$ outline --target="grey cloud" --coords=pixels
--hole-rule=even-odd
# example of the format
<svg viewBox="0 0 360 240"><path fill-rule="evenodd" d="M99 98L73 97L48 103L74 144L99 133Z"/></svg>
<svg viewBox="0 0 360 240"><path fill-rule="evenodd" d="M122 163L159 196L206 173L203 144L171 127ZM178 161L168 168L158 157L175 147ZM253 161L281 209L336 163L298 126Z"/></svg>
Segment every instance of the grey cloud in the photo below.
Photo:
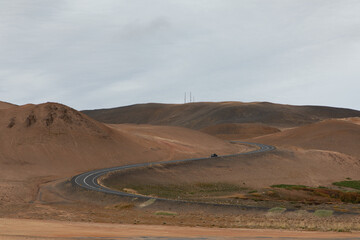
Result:
<svg viewBox="0 0 360 240"><path fill-rule="evenodd" d="M355 101L357 94L355 90L360 88L358 66L360 62L359 27L360 2L351 0L230 0L226 1L216 0L198 1L186 0L171 1L163 0L140 0L124 1L114 0L92 1L88 0L32 1L0 1L0 78L1 100L22 104L29 102L58 101L79 109L117 106L145 102L182 102L184 91L192 91L198 100L209 101L237 100L242 101L271 101L293 104L316 104L340 106L360 109L360 105Z"/></svg>

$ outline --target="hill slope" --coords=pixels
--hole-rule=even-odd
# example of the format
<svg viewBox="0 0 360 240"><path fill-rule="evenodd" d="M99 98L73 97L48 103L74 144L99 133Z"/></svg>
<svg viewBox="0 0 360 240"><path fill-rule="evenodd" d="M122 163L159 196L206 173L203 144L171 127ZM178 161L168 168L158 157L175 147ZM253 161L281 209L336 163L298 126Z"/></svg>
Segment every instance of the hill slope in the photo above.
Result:
<svg viewBox="0 0 360 240"><path fill-rule="evenodd" d="M314 106L296 106L275 104L263 102L255 103L228 102L212 103L203 103L173 104L157 104L153 103L147 104L141 104L123 107L109 109L91 110L84 111L82 112L99 121L107 123L132 123L143 124L166 125L181 126L195 129L199 129L218 124L229 123L260 123L277 127L290 127L302 125L319 121L330 118L360 117L360 111L338 108Z"/></svg>
<svg viewBox="0 0 360 240"><path fill-rule="evenodd" d="M16 105L9 103L1 101L0 102L0 109L6 109L17 106L18 105Z"/></svg>
<svg viewBox="0 0 360 240"><path fill-rule="evenodd" d="M189 129L174 127L131 126L108 125L98 122L71 108L57 103L46 103L38 105L24 105L0 110L0 204L2 199L9 202L32 198L39 184L45 181L72 176L77 173L93 169L142 162L167 160L193 157L208 156L214 151L225 153L235 153L242 150L239 147L206 134Z"/></svg>
<svg viewBox="0 0 360 240"><path fill-rule="evenodd" d="M251 139L254 141L265 143L269 143L280 146L296 146L307 149L314 149L334 151L358 157L360 157L360 150L359 146L360 140L360 125L347 120L326 120L320 122L299 127L270 135Z"/></svg>
<svg viewBox="0 0 360 240"><path fill-rule="evenodd" d="M206 133L223 139L230 140L234 140L250 138L270 134L280 132L280 130L276 128L264 125L265 124L249 123L229 123L225 124L219 124L203 128L201 131Z"/></svg>

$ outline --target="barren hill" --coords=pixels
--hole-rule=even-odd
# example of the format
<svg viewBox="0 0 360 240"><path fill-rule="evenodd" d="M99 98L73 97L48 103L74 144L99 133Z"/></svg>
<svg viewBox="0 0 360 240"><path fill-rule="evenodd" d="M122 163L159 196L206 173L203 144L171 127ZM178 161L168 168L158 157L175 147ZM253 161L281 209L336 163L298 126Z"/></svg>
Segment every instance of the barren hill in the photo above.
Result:
<svg viewBox="0 0 360 240"><path fill-rule="evenodd" d="M296 146L307 149L314 149L334 151L358 157L360 157L360 150L359 146L360 140L360 125L352 122L356 120L351 118L351 121L347 120L325 120L320 122L299 127L291 129L278 133L266 136L255 138L252 140L257 142L269 143L280 146Z"/></svg>
<svg viewBox="0 0 360 240"><path fill-rule="evenodd" d="M203 128L201 131L206 133L223 139L230 140L234 140L250 138L270 134L280 132L279 129L262 124L252 123L229 123L225 124L219 124Z"/></svg>
<svg viewBox="0 0 360 240"><path fill-rule="evenodd" d="M198 102L200 103L176 104L158 104L154 103L146 104L140 104L129 106L109 109L89 110L82 112L99 121L107 123L132 123L143 124L166 125L181 126L195 129L199 129L214 125L228 123L259 123L277 127L292 127L311 123L331 118L360 117L360 111L348 109L316 106L296 106L276 104L264 102L245 103L239 102L222 102L218 103L208 102Z"/></svg>
<svg viewBox="0 0 360 240"><path fill-rule="evenodd" d="M149 169L138 169L128 174L122 174L116 181L123 182L128 181L135 185L145 181L149 184L191 184L201 182L214 183L214 175L217 182L227 182L235 184L242 183L247 187L268 187L273 184L298 184L316 187L321 186L331 187L332 182L345 180L347 178L358 179L360 168L360 125L357 117L348 119L327 120L285 130L281 132L271 133L266 136L256 137L247 140L251 142L258 142L277 146L277 150L266 154L237 156L220 162L216 159L211 159L204 162L196 162L181 164L167 168L161 166ZM251 124L245 126L239 125L225 124L215 128L215 132L223 132L227 136L229 125L232 132L236 127L242 136L248 131L262 127ZM211 132L214 127L210 127L206 129ZM275 130L270 128L269 132Z"/></svg>
<svg viewBox="0 0 360 240"><path fill-rule="evenodd" d="M46 103L38 105L29 104L0 110L0 199L7 202L24 199L31 200L38 184L45 181L52 180L64 177L69 177L81 172L93 169L142 162L158 161L193 157L208 156L215 150L226 154L239 152L242 148L226 142L206 134L189 129L185 129L177 127L164 127L120 125L107 125L99 122L69 107L55 103Z"/></svg>
<svg viewBox="0 0 360 240"><path fill-rule="evenodd" d="M16 106L18 106L10 103L9 103L1 101L0 102L0 109L6 109Z"/></svg>

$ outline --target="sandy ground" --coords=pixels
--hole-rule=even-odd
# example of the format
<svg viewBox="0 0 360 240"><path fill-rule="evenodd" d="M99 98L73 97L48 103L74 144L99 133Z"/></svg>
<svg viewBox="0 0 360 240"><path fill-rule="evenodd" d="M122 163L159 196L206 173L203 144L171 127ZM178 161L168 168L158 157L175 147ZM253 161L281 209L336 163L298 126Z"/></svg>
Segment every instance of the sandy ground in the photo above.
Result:
<svg viewBox="0 0 360 240"><path fill-rule="evenodd" d="M185 238L208 237L215 237L222 238L227 237L248 238L262 238L260 237L275 238L328 239L341 239L360 238L360 232L349 233L317 232L270 230L236 229L205 228L199 227L154 226L144 225L131 225L117 224L95 223L65 222L44 220L40 221L39 220L17 219L0 218L0 239L9 239L52 238L56 239L79 238L110 238L133 237L165 237L174 238L178 237Z"/></svg>

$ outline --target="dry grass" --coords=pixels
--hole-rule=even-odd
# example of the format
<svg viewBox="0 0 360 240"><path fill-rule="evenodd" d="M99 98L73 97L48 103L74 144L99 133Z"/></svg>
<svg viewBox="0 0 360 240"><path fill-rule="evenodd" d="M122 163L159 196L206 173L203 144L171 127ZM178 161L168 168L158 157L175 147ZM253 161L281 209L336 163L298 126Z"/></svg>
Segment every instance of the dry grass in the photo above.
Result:
<svg viewBox="0 0 360 240"><path fill-rule="evenodd" d="M265 228L280 229L295 230L318 231L330 231L343 232L360 231L360 221L359 217L347 216L341 216L343 217L335 216L316 216L315 214L302 210L298 211L284 214L268 214L264 217L265 216L250 216L252 215L240 216L238 217L236 227L247 228Z"/></svg>

